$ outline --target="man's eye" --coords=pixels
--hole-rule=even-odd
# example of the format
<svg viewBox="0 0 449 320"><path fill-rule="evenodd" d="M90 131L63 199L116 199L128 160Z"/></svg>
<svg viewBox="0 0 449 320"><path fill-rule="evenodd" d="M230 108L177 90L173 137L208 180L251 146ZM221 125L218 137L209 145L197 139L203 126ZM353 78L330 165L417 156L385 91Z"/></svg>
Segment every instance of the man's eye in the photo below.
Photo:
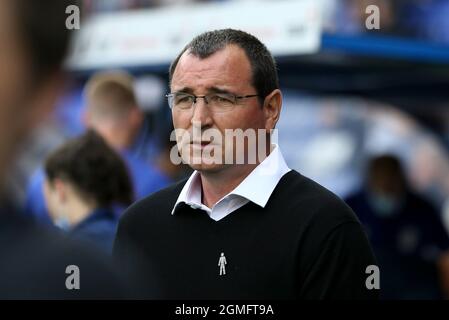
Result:
<svg viewBox="0 0 449 320"><path fill-rule="evenodd" d="M183 95L181 96L176 96L175 99L175 103L188 103L192 102L192 97L190 96Z"/></svg>
<svg viewBox="0 0 449 320"><path fill-rule="evenodd" d="M217 95L213 97L212 100L218 103L233 103L233 101L232 97L223 95Z"/></svg>

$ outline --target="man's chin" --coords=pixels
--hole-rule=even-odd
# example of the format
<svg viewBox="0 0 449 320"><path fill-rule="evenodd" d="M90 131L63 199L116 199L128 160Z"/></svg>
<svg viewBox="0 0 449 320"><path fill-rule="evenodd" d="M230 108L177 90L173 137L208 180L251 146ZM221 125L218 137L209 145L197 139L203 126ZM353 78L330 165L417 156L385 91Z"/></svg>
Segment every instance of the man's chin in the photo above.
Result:
<svg viewBox="0 0 449 320"><path fill-rule="evenodd" d="M208 173L218 172L222 170L225 166L224 164L212 163L205 161L198 162L200 161L194 162L192 161L189 165L192 169L197 171L204 172L210 172Z"/></svg>

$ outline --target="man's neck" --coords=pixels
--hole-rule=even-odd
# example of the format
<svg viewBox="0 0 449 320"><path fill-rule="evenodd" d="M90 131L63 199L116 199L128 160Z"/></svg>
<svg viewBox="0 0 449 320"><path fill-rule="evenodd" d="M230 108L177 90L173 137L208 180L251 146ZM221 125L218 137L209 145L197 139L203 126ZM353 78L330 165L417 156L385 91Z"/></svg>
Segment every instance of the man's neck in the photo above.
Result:
<svg viewBox="0 0 449 320"><path fill-rule="evenodd" d="M222 198L236 188L254 169L257 165L250 166L246 165L241 167L235 166L232 168L228 168L219 172L212 172L214 173L204 172L200 172L202 195L202 203L208 207L211 208Z"/></svg>
<svg viewBox="0 0 449 320"><path fill-rule="evenodd" d="M78 224L90 215L97 206L93 203L86 203L83 201L76 199L77 200L73 200L71 205L70 206L68 214L68 219L71 226L74 226Z"/></svg>

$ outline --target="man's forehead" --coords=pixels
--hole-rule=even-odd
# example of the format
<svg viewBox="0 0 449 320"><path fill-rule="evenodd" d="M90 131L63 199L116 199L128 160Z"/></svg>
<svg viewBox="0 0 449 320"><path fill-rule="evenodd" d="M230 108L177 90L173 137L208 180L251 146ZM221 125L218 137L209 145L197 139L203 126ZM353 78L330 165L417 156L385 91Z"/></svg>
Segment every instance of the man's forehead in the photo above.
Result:
<svg viewBox="0 0 449 320"><path fill-rule="evenodd" d="M248 82L251 80L251 66L247 57L243 49L233 45L230 45L222 49L205 58L201 58L193 54L188 50L184 52L180 59L173 75L172 84L185 85L187 84L183 82L207 80L216 80L220 82L220 80L225 84L230 81L241 82L241 81Z"/></svg>

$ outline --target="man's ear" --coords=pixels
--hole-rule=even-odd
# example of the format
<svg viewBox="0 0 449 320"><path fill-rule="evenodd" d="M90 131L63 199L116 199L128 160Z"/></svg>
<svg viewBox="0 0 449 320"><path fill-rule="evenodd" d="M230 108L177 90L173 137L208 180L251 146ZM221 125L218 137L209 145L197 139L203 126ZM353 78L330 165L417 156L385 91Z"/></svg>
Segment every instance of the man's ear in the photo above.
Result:
<svg viewBox="0 0 449 320"><path fill-rule="evenodd" d="M52 183L52 186L56 193L59 201L61 202L65 202L67 198L67 187L66 183L62 180L58 178L55 178Z"/></svg>
<svg viewBox="0 0 449 320"><path fill-rule="evenodd" d="M280 90L276 89L265 98L264 103L265 124L265 129L268 131L274 129L279 119L282 106L282 94Z"/></svg>

